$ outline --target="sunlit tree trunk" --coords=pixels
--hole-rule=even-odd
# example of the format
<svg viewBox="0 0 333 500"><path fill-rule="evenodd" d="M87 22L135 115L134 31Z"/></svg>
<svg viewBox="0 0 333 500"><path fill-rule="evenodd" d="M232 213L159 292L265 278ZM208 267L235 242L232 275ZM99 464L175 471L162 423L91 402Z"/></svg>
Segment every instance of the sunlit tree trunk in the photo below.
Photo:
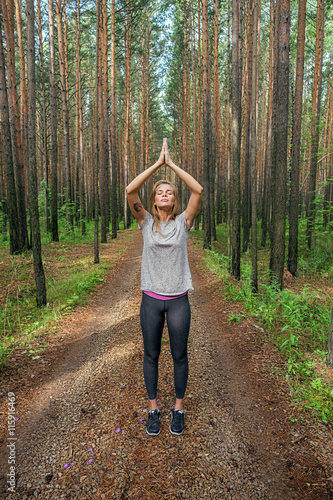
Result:
<svg viewBox="0 0 333 500"><path fill-rule="evenodd" d="M45 220L45 231L49 233L50 227L49 199L48 194L49 189L48 160L47 137L47 128L46 105L46 95L44 73L44 59L43 38L42 31L41 8L40 0L37 0L37 10L38 28L39 50L40 80L40 95L41 117L41 122L40 126L41 130L41 148L42 166L45 194L44 200L45 208L44 206Z"/></svg>
<svg viewBox="0 0 333 500"><path fill-rule="evenodd" d="M130 103L131 81L131 49L132 27L132 6L130 1L127 5L125 35L125 105L124 128L124 187L126 187L130 181L130 165L131 161L130 156ZM128 205L126 200L126 196L124 196L124 227L128 228L130 224L130 215L128 209Z"/></svg>
<svg viewBox="0 0 333 500"><path fill-rule="evenodd" d="M144 171L146 167L145 162L145 130L146 108L146 91L145 87L146 77L146 53L145 49L146 45L146 25L144 22L142 25L142 32L141 47L142 51L141 60L141 104L140 127L140 172Z"/></svg>
<svg viewBox="0 0 333 500"><path fill-rule="evenodd" d="M300 0L298 14L298 30L297 51L296 70L295 95L292 140L291 177L290 195L289 232L288 265L288 269L291 274L296 276L298 259L298 216L299 194L299 172L300 156L301 136L302 114L303 90L304 61L305 39L306 15L306 0Z"/></svg>
<svg viewBox="0 0 333 500"><path fill-rule="evenodd" d="M107 243L107 236L109 220L109 200L108 177L108 148L107 135L108 137L107 126L108 117L107 110L105 80L107 81L107 65L105 65L106 47L105 37L107 37L106 28L106 23L104 19L106 15L104 11L104 0L102 0L99 20L100 18L99 35L99 76L99 90L98 94L99 104L99 114L98 118L99 122L99 168L100 190L100 202L101 224L101 243Z"/></svg>
<svg viewBox="0 0 333 500"><path fill-rule="evenodd" d="M0 96L1 118L1 132L2 146L6 187L7 206L9 225L10 247L10 254L15 254L21 251L18 215L13 159L10 125L9 107L6 80L4 51L2 33L1 16L0 18Z"/></svg>
<svg viewBox="0 0 333 500"><path fill-rule="evenodd" d="M246 44L245 48L246 58L246 83L244 91L245 95L245 128L244 132L245 148L244 152L245 156L244 161L244 175L242 185L242 217L243 239L243 245L242 243L243 252L247 252L250 237L251 219L251 178L250 155L250 125L251 103L252 87L255 83L253 80L253 73L252 69L253 65L253 42L254 30L252 14L253 6L253 0L249 0L247 3L246 16Z"/></svg>
<svg viewBox="0 0 333 500"><path fill-rule="evenodd" d="M226 199L227 221L228 234L227 238L228 248L228 257L232 260L232 213L231 190L232 188L231 171L232 154L231 149L232 144L231 131L231 73L231 46L230 48L231 30L230 22L231 16L231 0L228 0L228 39L227 78L226 100L225 111L225 152L226 163L225 167L227 172L227 184Z"/></svg>
<svg viewBox="0 0 333 500"><path fill-rule="evenodd" d="M249 164L251 176L251 261L252 265L251 278L251 282L252 292L256 293L258 289L257 248L257 142L258 138L257 129L257 112L258 90L257 74L258 44L258 1L254 0L253 5L253 13L251 13L253 29L252 44L252 87L251 92L250 115L249 153Z"/></svg>
<svg viewBox="0 0 333 500"><path fill-rule="evenodd" d="M240 0L232 0L232 197L233 195L232 204L232 274L236 279L240 279L240 264L241 246L240 238L241 234L240 229L241 218L240 177L241 139L241 69L242 65L241 54L241 12Z"/></svg>
<svg viewBox="0 0 333 500"><path fill-rule="evenodd" d="M99 53L100 39L100 0L96 0L96 53L95 76L95 101L94 124L94 143L95 141L94 158L93 182L94 190L94 262L95 264L99 263L99 189L98 185L99 177L98 173L99 165L99 150L100 146L99 141L99 100L98 96L99 88L99 75L100 63L99 59L100 51Z"/></svg>
<svg viewBox="0 0 333 500"><path fill-rule="evenodd" d="M58 203L58 152L57 129L57 92L55 78L55 56L54 33L54 23L53 2L52 0L48 0L48 11L49 33L49 70L50 92L50 124L51 146L51 235L52 241L59 241L58 228L58 215L57 211Z"/></svg>
<svg viewBox="0 0 333 500"><path fill-rule="evenodd" d="M190 40L191 62L192 91L192 107L193 141L193 146L192 164L191 171L192 175L197 176L197 150L196 146L197 142L197 88L196 84L197 76L195 48L195 32L193 22L194 13L193 10L193 0L190 0L190 29L191 35Z"/></svg>
<svg viewBox="0 0 333 500"><path fill-rule="evenodd" d="M116 64L115 29L115 0L112 0L111 7L111 80L111 158L112 168L111 191L111 207L112 229L112 238L117 238L117 177L118 179L117 170L117 160L116 137Z"/></svg>
<svg viewBox="0 0 333 500"><path fill-rule="evenodd" d="M183 112L183 130L182 139L183 145L182 149L183 151L183 155L182 168L187 171L189 170L189 139L188 135L189 125L189 100L188 77L188 52L187 29L187 2L188 1L184 0L183 5L184 34L184 38L183 43L184 43L183 62L183 92L182 96Z"/></svg>
<svg viewBox="0 0 333 500"><path fill-rule="evenodd" d="M64 165L66 186L66 220L70 230L73 230L72 198L72 188L71 175L70 154L69 129L69 116L68 101L67 82L66 69L65 46L62 17L62 7L61 0L56 0L56 9L58 38L58 48L60 72L60 84L62 108L62 119L64 148L64 157L63 161Z"/></svg>
<svg viewBox="0 0 333 500"><path fill-rule="evenodd" d="M211 248L211 228L210 205L210 186L211 164L211 92L209 74L209 39L208 16L208 0L203 0L202 5L202 26L203 40L202 44L203 56L203 65L202 69L203 77L203 167L204 189L203 203L204 215L204 241L203 246L208 249Z"/></svg>
<svg viewBox="0 0 333 500"><path fill-rule="evenodd" d="M82 93L81 70L81 43L80 14L81 9L80 0L76 0L76 5L76 95L76 155L76 159L79 185L76 189L78 193L79 198L81 233L83 236L86 232L86 226L85 222L86 212L86 201L85 178L85 159L83 141L84 143L84 133Z"/></svg>
<svg viewBox="0 0 333 500"><path fill-rule="evenodd" d="M31 230L33 257L34 270L36 285L36 295L37 307L43 307L47 302L45 278L42 260L41 244L39 220L38 201L37 172L36 149L36 88L35 67L36 63L35 52L35 38L34 33L35 23L34 0L26 0L27 44L27 79L28 101L28 137L29 201L30 225Z"/></svg>
<svg viewBox="0 0 333 500"><path fill-rule="evenodd" d="M202 150L202 92L202 64L201 41L201 23L202 19L201 4L201 0L198 0L198 47L197 51L198 55L198 89L197 104L198 102L197 111L198 120L197 123L197 141L194 146L197 152L197 158L196 177L199 182L203 183L202 176L203 172L202 165L203 161ZM195 221L195 229L198 230L200 222L202 208Z"/></svg>
<svg viewBox="0 0 333 500"><path fill-rule="evenodd" d="M271 193L270 189L272 166L272 137L273 115L273 92L274 70L274 66L275 54L274 50L275 38L274 30L275 16L275 0L270 0L270 26L269 49L269 73L268 96L267 122L266 129L265 161L264 168L263 190L262 209L261 247L265 247L267 238L268 230L270 226L271 206Z"/></svg>
<svg viewBox="0 0 333 500"><path fill-rule="evenodd" d="M308 195L308 210L307 214L308 218L306 235L308 248L311 249L314 237L315 229L315 216L316 208L315 204L316 196L317 164L318 160L319 140L319 136L321 97L323 54L324 32L324 0L317 0L316 44L315 64L312 100L311 142L310 165Z"/></svg>
<svg viewBox="0 0 333 500"><path fill-rule="evenodd" d="M22 23L22 4L21 0L15 0L15 11L17 31L17 41L19 50L20 72L20 106L21 126L21 130L23 146L23 162L26 167L25 159L27 155L27 90L26 73L26 69L24 45Z"/></svg>
<svg viewBox="0 0 333 500"><path fill-rule="evenodd" d="M327 224L333 220L333 215L332 210L330 216L330 207L332 206L333 198L333 184L332 180L333 174L333 143L332 139L333 121L333 73L332 71L331 84L331 97L329 107L329 122L327 142L327 151L328 151L326 160L327 170L327 176L325 188L324 201L324 205L323 224L325 229L327 228Z"/></svg>
<svg viewBox="0 0 333 500"><path fill-rule="evenodd" d="M15 49L14 26L14 2L9 2L5 0L1 0L3 21L5 31L7 55L8 81L8 91L9 109L11 125L12 145L14 168L17 202L18 206L19 230L19 234L20 248L16 251L20 252L28 247L28 239L25 196L26 196L25 189L26 181L25 176L23 146L21 130L20 115L18 104L19 100L17 90L17 85L15 69Z"/></svg>

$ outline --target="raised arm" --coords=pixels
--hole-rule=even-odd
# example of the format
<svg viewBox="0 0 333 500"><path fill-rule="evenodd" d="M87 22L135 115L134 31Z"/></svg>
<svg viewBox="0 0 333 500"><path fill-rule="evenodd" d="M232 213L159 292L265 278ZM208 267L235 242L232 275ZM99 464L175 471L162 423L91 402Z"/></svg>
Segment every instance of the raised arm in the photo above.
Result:
<svg viewBox="0 0 333 500"><path fill-rule="evenodd" d="M133 215L138 222L141 227L146 215L146 211L142 205L141 201L138 195L138 192L143 185L154 172L161 166L165 163L164 143L159 158L156 163L146 170L141 173L132 180L126 188L126 194L130 209Z"/></svg>
<svg viewBox="0 0 333 500"><path fill-rule="evenodd" d="M165 138L163 144L165 152L165 162L176 174L182 180L183 180L190 190L191 194L185 213L186 220L189 227L192 227L194 221L199 212L201 204L203 187L188 173L183 170L172 162L168 149L167 142Z"/></svg>

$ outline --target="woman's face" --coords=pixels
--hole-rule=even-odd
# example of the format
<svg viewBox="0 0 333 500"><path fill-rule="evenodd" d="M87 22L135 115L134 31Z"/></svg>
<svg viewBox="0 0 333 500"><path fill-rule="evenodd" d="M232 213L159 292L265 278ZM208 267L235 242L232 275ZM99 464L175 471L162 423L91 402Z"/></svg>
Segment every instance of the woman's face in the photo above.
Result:
<svg viewBox="0 0 333 500"><path fill-rule="evenodd" d="M163 210L167 209L168 210L172 210L175 201L173 187L168 184L161 184L157 187L155 195L155 204L158 208Z"/></svg>

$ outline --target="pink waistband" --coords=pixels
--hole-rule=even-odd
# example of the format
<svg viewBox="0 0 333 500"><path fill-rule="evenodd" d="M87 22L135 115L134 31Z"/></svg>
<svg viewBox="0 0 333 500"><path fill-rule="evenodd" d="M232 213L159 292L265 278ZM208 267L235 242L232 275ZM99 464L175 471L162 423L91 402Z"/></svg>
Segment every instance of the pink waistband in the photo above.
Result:
<svg viewBox="0 0 333 500"><path fill-rule="evenodd" d="M143 293L153 298L161 300L169 300L181 297L186 295L188 293L186 292L179 295L171 296L166 296L154 293L155 292L144 291Z"/></svg>

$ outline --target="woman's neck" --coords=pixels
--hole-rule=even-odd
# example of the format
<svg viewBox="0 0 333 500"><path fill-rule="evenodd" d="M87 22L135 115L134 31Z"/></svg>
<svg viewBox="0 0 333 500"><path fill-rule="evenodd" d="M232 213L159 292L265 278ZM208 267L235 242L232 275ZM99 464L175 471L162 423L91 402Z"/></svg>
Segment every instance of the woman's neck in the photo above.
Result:
<svg viewBox="0 0 333 500"><path fill-rule="evenodd" d="M158 208L158 212L160 220L161 221L167 221L171 220L172 216L172 212L170 211L171 212L163 210L162 210Z"/></svg>

